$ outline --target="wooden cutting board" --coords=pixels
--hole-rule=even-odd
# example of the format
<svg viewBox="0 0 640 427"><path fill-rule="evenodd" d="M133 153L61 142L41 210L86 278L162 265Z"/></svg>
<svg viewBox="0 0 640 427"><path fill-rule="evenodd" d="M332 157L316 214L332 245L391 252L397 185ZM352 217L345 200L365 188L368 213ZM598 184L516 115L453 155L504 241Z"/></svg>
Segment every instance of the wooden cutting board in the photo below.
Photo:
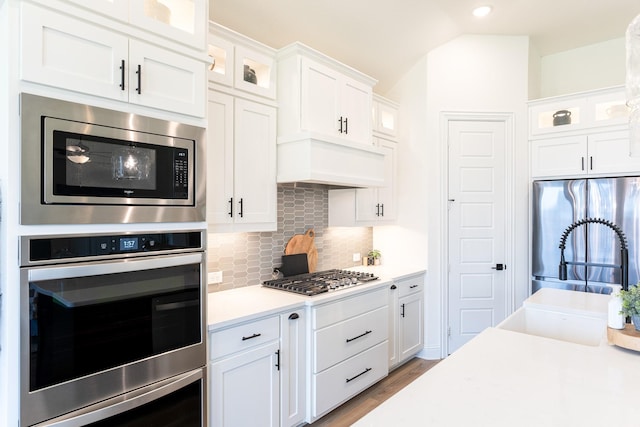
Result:
<svg viewBox="0 0 640 427"><path fill-rule="evenodd" d="M285 255L290 255L294 254L307 253L309 272L314 272L316 270L318 254L314 242L315 233L313 229L309 229L303 234L297 234L291 237L285 247Z"/></svg>

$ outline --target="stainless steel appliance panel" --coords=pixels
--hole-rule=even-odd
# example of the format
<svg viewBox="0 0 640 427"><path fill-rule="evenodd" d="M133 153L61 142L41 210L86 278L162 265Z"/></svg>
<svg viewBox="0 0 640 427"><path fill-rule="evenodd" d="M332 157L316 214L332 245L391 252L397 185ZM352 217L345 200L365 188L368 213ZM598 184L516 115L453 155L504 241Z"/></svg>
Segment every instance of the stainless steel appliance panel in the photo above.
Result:
<svg viewBox="0 0 640 427"><path fill-rule="evenodd" d="M559 242L562 234L567 227L576 220L586 216L586 203L587 189L585 180L562 180L560 181L537 181L533 183L532 236L532 276L540 278L559 278L558 270L560 258ZM584 261L585 236L580 233L572 233L567 243L565 254L566 258L571 260ZM568 280L584 280L584 268L577 266L568 266Z"/></svg>
<svg viewBox="0 0 640 427"><path fill-rule="evenodd" d="M204 129L186 124L80 104L23 93L21 97L21 147L19 151L21 166L21 186L20 219L22 224L32 225L49 224L94 224L180 222L197 222L205 220L206 143ZM186 140L195 141L195 151L189 154L189 196L186 200L158 197L89 197L85 196L54 198L52 189L46 189L42 185L53 185L51 177L50 153L46 146L52 142L46 133L53 132L55 123L71 123L75 132L90 134L97 131L99 137L110 137L102 134L111 132L135 142L141 137L150 144L162 140L175 140L171 144ZM180 172L164 170L158 174L164 178Z"/></svg>
<svg viewBox="0 0 640 427"><path fill-rule="evenodd" d="M145 251L141 242L150 243L149 235L132 236L127 234L112 236L106 240L116 242L116 251L125 251L129 257L115 258L110 253L105 260L97 260L92 248L96 245L102 248L102 243L93 236L56 236L51 239L49 264L38 258L40 251L36 254L21 250L22 254L36 259L35 265L29 265L29 259L22 262L20 287L21 423L27 425L43 422L116 397L127 400L129 394L140 388L204 367L206 363L206 254L202 245L185 254L192 241L179 238L194 232L176 232L156 241L171 242L174 235L178 253L157 255ZM22 246L30 247L33 240L42 249L43 236L21 238ZM71 258L64 258L68 252L77 251ZM207 234L200 230L200 242Z"/></svg>
<svg viewBox="0 0 640 427"><path fill-rule="evenodd" d="M638 246L638 236L640 236L640 177L620 177L614 178L588 179L588 185L587 216L595 218L602 218L612 222L621 228L627 239L629 267L629 284L637 284L639 279L638 260L640 253ZM589 262L595 263L620 265L620 243L614 231L598 224L589 224L588 228L589 250ZM588 281L621 284L621 272L619 268L601 267L588 268Z"/></svg>

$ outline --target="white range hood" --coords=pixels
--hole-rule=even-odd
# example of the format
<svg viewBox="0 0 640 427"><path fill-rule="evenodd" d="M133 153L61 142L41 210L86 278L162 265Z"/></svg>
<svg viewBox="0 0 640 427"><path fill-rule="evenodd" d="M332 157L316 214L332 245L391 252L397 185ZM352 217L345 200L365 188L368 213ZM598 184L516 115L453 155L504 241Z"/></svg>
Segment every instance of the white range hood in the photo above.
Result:
<svg viewBox="0 0 640 427"><path fill-rule="evenodd" d="M300 133L293 137L285 138L279 138L277 144L277 180L278 184L287 183L296 183L319 184L341 187L377 187L384 186L384 153L375 147L362 144L347 143L337 138L332 138L311 133Z"/></svg>

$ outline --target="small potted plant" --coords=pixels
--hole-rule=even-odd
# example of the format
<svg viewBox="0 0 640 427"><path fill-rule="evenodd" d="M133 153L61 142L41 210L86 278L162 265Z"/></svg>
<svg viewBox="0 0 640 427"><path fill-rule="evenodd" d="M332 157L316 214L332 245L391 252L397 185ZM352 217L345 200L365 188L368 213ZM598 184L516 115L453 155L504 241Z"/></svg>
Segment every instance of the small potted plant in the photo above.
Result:
<svg viewBox="0 0 640 427"><path fill-rule="evenodd" d="M371 249L367 255L369 259L373 260L373 264L376 265L380 265L380 261L381 253L380 251L376 249Z"/></svg>
<svg viewBox="0 0 640 427"><path fill-rule="evenodd" d="M622 307L620 314L631 317L633 323L637 331L640 331L640 286L635 285L629 287L628 291L622 290L620 291L620 295L622 302Z"/></svg>

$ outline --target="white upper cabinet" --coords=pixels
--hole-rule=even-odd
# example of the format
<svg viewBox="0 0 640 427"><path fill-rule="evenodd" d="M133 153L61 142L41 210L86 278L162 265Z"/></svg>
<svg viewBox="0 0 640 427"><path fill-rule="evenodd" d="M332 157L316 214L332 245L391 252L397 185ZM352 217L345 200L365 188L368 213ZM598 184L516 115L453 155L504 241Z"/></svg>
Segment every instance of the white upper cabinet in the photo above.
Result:
<svg viewBox="0 0 640 427"><path fill-rule="evenodd" d="M531 173L532 178L560 178L588 176L604 176L640 173L640 158L629 156L628 108L625 104L624 88L618 87L578 94L546 99L531 102L529 110L530 121Z"/></svg>
<svg viewBox="0 0 640 427"><path fill-rule="evenodd" d="M115 22L69 7L62 14L26 2L21 4L21 79L27 81L86 94L200 118L205 118L206 100L206 68L204 52L187 54L179 53L181 49L170 49L142 38L131 37L122 31L129 28L128 24L120 24L119 30L111 30L107 22ZM94 0L99 11L109 7L116 8L116 3ZM98 25L86 17L95 18L104 25ZM69 14L73 9L81 18Z"/></svg>
<svg viewBox="0 0 640 427"><path fill-rule="evenodd" d="M256 41L248 38L216 23L210 21L209 30L208 53L210 60L208 75L209 81L237 90L249 95L254 95L271 100L275 100L277 75L276 67L275 50Z"/></svg>
<svg viewBox="0 0 640 427"><path fill-rule="evenodd" d="M373 126L373 132L381 134L387 137L396 138L398 135L398 125L399 107L397 104L378 95L374 94L373 97L372 120Z"/></svg>
<svg viewBox="0 0 640 427"><path fill-rule="evenodd" d="M137 27L199 50L204 50L206 42L207 4L206 0L66 0L91 10L131 24Z"/></svg>
<svg viewBox="0 0 640 427"><path fill-rule="evenodd" d="M311 133L348 143L371 145L371 124L372 90L375 80L313 50L296 42L278 52L279 110L278 135L283 138L294 137L302 133Z"/></svg>

